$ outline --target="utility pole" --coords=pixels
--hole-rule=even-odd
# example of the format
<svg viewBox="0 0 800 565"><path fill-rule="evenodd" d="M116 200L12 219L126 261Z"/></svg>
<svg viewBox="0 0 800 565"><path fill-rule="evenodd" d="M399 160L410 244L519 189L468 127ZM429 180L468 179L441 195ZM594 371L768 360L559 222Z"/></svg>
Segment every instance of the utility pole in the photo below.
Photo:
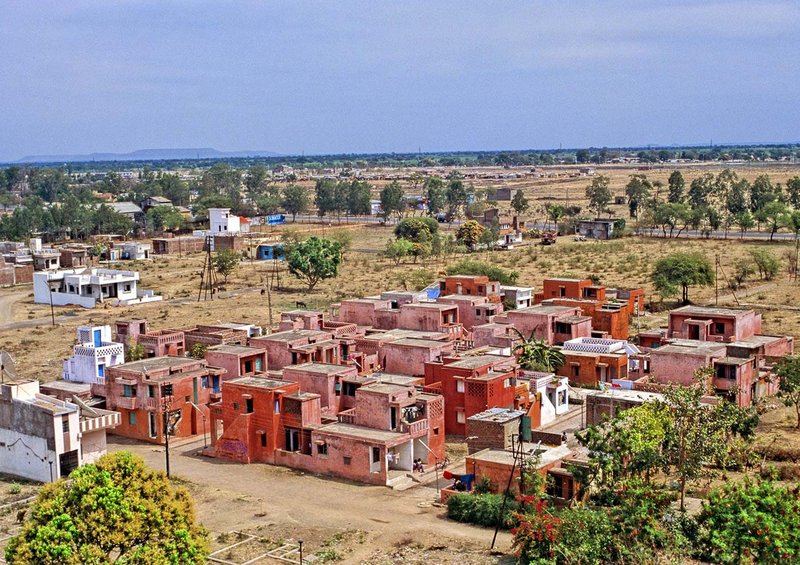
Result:
<svg viewBox="0 0 800 565"><path fill-rule="evenodd" d="M720 259L719 254L716 254L715 259L715 306L718 306L718 297L719 299L718 290L718 274L720 263Z"/></svg>
<svg viewBox="0 0 800 565"><path fill-rule="evenodd" d="M165 466L167 477L170 477L169 441L169 437L172 431L171 418L171 409L173 390L173 385L170 383L162 385L161 393L163 424L163 431L165 439Z"/></svg>

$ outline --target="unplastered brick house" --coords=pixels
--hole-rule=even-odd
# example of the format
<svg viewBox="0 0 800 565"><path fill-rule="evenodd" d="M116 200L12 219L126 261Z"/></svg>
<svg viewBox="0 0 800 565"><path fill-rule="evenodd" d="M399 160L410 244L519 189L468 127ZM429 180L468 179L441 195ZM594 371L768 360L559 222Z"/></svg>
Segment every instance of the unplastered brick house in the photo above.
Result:
<svg viewBox="0 0 800 565"><path fill-rule="evenodd" d="M443 400L441 396L418 392L414 386L383 383L377 383L361 386L356 392L353 408L338 414L338 421L324 424L319 394L301 391L300 383L257 377L245 377L224 383L221 402L213 406L212 454L245 462L263 461L312 472L332 475L373 484L388 485L402 479L413 470L413 460L419 458L426 462L440 460L444 455Z"/></svg>
<svg viewBox="0 0 800 565"><path fill-rule="evenodd" d="M149 330L147 321L143 319L134 319L130 320L118 320L115 324L115 340L124 344L126 353L131 345L138 344L142 346L145 358L159 357L164 355L179 356L184 356L186 352L185 336L182 330Z"/></svg>
<svg viewBox="0 0 800 565"><path fill-rule="evenodd" d="M444 358L438 362L429 362L425 364L425 376L426 390L440 394L445 398L445 430L447 434L466 435L466 422L469 417L491 408L513 408L515 401L516 391L517 364L515 358L495 355L476 355L470 356Z"/></svg>
<svg viewBox="0 0 800 565"><path fill-rule="evenodd" d="M203 433L208 416L208 403L219 398L213 391L219 391L222 378L225 374L225 369L209 366L205 360L167 356L127 363L107 369L105 393L107 408L121 412L121 425L115 429L115 434L152 443L164 443L164 412L168 411L176 422L174 433L175 437L189 437ZM172 395L168 395L169 388L164 385L171 385Z"/></svg>

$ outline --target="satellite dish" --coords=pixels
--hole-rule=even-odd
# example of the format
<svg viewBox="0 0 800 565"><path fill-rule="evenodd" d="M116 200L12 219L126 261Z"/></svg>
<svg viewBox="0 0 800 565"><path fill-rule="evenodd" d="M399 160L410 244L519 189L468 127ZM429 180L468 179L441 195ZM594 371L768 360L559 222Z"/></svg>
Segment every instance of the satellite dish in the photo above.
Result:
<svg viewBox="0 0 800 565"><path fill-rule="evenodd" d="M5 377L8 376L12 380L18 379L16 371L15 362L12 356L7 351L0 351L0 382L5 382Z"/></svg>

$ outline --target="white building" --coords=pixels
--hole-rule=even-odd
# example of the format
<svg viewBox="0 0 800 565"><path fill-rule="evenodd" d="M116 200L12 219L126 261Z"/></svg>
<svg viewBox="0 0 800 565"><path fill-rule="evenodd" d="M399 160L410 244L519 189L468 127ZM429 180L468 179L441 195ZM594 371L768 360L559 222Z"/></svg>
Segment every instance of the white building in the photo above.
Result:
<svg viewBox="0 0 800 565"><path fill-rule="evenodd" d="M605 338L580 337L564 342L562 349L568 351L574 351L592 353L608 354L613 353L624 353L628 355L628 371L636 371L639 367L639 359L632 358L641 354L641 350L636 345L624 340Z"/></svg>
<svg viewBox="0 0 800 565"><path fill-rule="evenodd" d="M528 383L530 397L541 396L541 426L545 426L553 422L558 416L566 413L569 409L568 378L557 376L551 373L547 373L522 370L519 379Z"/></svg>
<svg viewBox="0 0 800 565"><path fill-rule="evenodd" d="M533 293L534 289L531 287L526 287L510 286L500 285L500 291L504 298L504 303L509 302L515 305L515 309L520 309L527 308L533 305Z"/></svg>
<svg viewBox="0 0 800 565"><path fill-rule="evenodd" d="M21 383L0 385L0 472L32 480L47 482L66 476L78 466L95 461L106 452L106 430L120 424L120 413L97 409L84 405L67 402L39 393L39 381L26 381Z"/></svg>
<svg viewBox="0 0 800 565"><path fill-rule="evenodd" d="M208 210L210 225L210 229L211 235L234 233L239 233L241 230L240 217L231 213L229 208L209 208Z"/></svg>
<svg viewBox="0 0 800 565"><path fill-rule="evenodd" d="M151 249L151 244L132 242L125 242L121 243L115 244L115 248L119 250L119 258L125 260L145 260L150 259Z"/></svg>
<svg viewBox="0 0 800 565"><path fill-rule="evenodd" d="M65 361L63 367L63 379L67 381L105 385L105 368L115 366L124 363L124 349L123 344L112 341L110 325L103 326L80 326L77 330L78 342L74 349L74 355Z"/></svg>
<svg viewBox="0 0 800 565"><path fill-rule="evenodd" d="M97 303L109 302L115 305L132 305L147 302L160 301L163 297L154 295L152 291L137 291L137 284L139 277L139 272L94 268L84 268L49 272L36 272L33 277L34 295L34 303L49 304L51 300L53 305L59 306L70 305L77 305L87 308L93 308Z"/></svg>

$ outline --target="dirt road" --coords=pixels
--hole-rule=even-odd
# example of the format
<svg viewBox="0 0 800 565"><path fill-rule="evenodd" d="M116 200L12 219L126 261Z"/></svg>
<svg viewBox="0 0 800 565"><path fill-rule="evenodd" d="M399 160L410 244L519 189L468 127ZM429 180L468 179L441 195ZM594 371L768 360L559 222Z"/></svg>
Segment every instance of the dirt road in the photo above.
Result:
<svg viewBox="0 0 800 565"><path fill-rule="evenodd" d="M13 309L15 304L26 296L30 292L26 291L5 292L0 295L0 325L4 325L13 320Z"/></svg>
<svg viewBox="0 0 800 565"><path fill-rule="evenodd" d="M262 464L245 465L201 456L197 450L203 446L200 440L171 449L171 473L194 483L192 487L200 518L211 531L217 533L235 530L260 530L266 535L304 540L310 549L318 548L329 537L345 530L365 531L365 539L347 550L347 562L355 563L368 558L373 552L400 547L405 544L440 545L466 552L482 552L486 563L498 563L498 558L487 553L494 531L451 522L444 517L445 509L431 505L436 498L436 490L418 486L402 493L383 487L370 486L310 475L279 467ZM162 447L135 443L111 435L109 439L109 451L128 450L140 454L152 468L164 469L164 451ZM510 534L500 532L497 548L508 552L511 542Z"/></svg>

